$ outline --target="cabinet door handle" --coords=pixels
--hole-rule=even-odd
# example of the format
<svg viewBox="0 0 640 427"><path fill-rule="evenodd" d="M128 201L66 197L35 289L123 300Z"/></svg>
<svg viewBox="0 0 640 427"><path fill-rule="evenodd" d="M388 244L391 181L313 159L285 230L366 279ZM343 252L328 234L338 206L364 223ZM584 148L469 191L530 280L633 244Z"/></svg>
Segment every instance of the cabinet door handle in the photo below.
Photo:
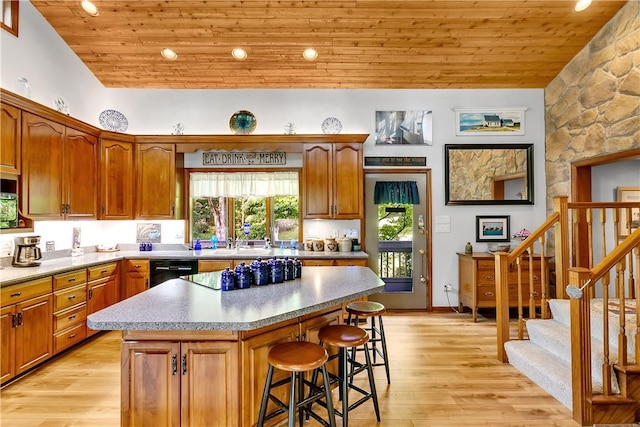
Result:
<svg viewBox="0 0 640 427"><path fill-rule="evenodd" d="M172 375L177 375L177 356L178 355L174 354L172 356Z"/></svg>
<svg viewBox="0 0 640 427"><path fill-rule="evenodd" d="M12 315L11 324L12 322L12 328L16 328L18 325L17 319L17 315L13 314L15 315Z"/></svg>
<svg viewBox="0 0 640 427"><path fill-rule="evenodd" d="M486 280L494 280L494 276L492 275L485 275L484 278Z"/></svg>
<svg viewBox="0 0 640 427"><path fill-rule="evenodd" d="M68 320L72 320L76 318L78 316L74 314L74 315L69 316L68 319Z"/></svg>
<svg viewBox="0 0 640 427"><path fill-rule="evenodd" d="M72 295L67 298L70 300L72 300L76 298L76 295Z"/></svg>
<svg viewBox="0 0 640 427"><path fill-rule="evenodd" d="M16 297L21 296L21 292L20 291L15 293L14 293L9 296L11 297Z"/></svg>
<svg viewBox="0 0 640 427"><path fill-rule="evenodd" d="M492 297L494 296L494 293L489 291L485 293L485 296Z"/></svg>
<svg viewBox="0 0 640 427"><path fill-rule="evenodd" d="M68 339L70 339L75 338L76 336L76 334L74 333L70 335L69 334Z"/></svg>
<svg viewBox="0 0 640 427"><path fill-rule="evenodd" d="M134 268L138 269L141 268L141 265L134 265Z"/></svg>
<svg viewBox="0 0 640 427"><path fill-rule="evenodd" d="M93 289L89 289L88 294L88 299L92 299L93 293Z"/></svg>
<svg viewBox="0 0 640 427"><path fill-rule="evenodd" d="M105 208L103 204L101 207L101 214L104 215L105 213Z"/></svg>
<svg viewBox="0 0 640 427"><path fill-rule="evenodd" d="M187 357L185 353L184 355L183 353L181 362L182 366L182 375L186 375L187 371Z"/></svg>
<svg viewBox="0 0 640 427"><path fill-rule="evenodd" d="M145 280L145 286L148 290L149 286L149 280L147 277Z"/></svg>
<svg viewBox="0 0 640 427"><path fill-rule="evenodd" d="M76 278L74 277L71 278L70 279L69 277L68 282L72 282L76 281Z"/></svg>
<svg viewBox="0 0 640 427"><path fill-rule="evenodd" d="M18 312L16 316L17 316L17 326L19 326L23 325L23 317L22 312Z"/></svg>
<svg viewBox="0 0 640 427"><path fill-rule="evenodd" d="M538 292L534 291L533 294L534 297L537 297L539 295Z"/></svg>
<svg viewBox="0 0 640 427"><path fill-rule="evenodd" d="M105 274L109 271L106 269L102 270L101 270L100 274Z"/></svg>

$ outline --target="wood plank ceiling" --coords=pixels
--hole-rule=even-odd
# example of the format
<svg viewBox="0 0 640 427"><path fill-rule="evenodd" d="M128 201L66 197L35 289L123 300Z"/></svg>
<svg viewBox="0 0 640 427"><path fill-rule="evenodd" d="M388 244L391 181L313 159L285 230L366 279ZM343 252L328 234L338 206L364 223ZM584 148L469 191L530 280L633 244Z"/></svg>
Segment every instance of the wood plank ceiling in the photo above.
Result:
<svg viewBox="0 0 640 427"><path fill-rule="evenodd" d="M325 0L252 0L236 1L214 0L94 0L100 15L92 18L81 9L80 1L58 0L49 1L31 0L44 17L103 84L111 88L358 88L544 88L559 72L615 14L627 1L595 0L585 12L573 12L574 0L362 0L341 1ZM229 54L234 47L243 47L249 55L245 61L235 61ZM315 62L305 61L300 54L308 47L314 47L320 55ZM179 54L176 61L163 60L159 51L167 46Z"/></svg>

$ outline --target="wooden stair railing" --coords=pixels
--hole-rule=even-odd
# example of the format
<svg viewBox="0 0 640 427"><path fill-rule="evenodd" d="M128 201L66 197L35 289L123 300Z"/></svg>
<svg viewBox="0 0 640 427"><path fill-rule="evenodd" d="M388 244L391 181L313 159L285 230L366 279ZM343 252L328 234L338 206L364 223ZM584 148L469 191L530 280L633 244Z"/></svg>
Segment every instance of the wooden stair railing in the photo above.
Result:
<svg viewBox="0 0 640 427"><path fill-rule="evenodd" d="M640 208L640 204L624 202L570 203L565 195L554 198L554 212L518 246L509 253L496 252L496 311L498 360L508 362L503 343L513 339L526 339L526 320L532 318L549 318L548 298L568 298L565 289L568 283L583 285L591 280L584 290L583 304L574 309L572 301L572 351L573 403L574 419L584 425L594 422L620 422L619 411L610 409L628 396L640 401L640 376L634 381L630 376L640 372L640 365L629 365L627 359L627 345L625 316L620 316L620 333L617 338L619 351L616 365L619 371L624 371L622 384L633 383L634 391L622 390L618 400L611 395L611 365L603 366L604 380L603 398L593 399L591 391L590 349L591 345L590 300L595 297L602 298L605 311L602 342L605 360L610 359L608 308L610 286L623 308L625 299L640 297L640 281L638 274L640 267L640 234L637 230L620 243L622 225L631 230L631 208ZM511 336L509 297L509 273L517 275L517 326L515 336ZM532 259L534 253L541 257L540 286L541 292L536 294L533 282L534 273ZM553 254L555 262L555 289L551 288L547 271L547 254ZM640 303L636 303L636 330L640 332ZM627 224L620 224L621 210L626 210ZM640 336L636 336L635 354L640 354ZM521 269L522 261L529 258L529 270ZM602 402L612 403L603 410ZM635 258L631 255L635 247Z"/></svg>

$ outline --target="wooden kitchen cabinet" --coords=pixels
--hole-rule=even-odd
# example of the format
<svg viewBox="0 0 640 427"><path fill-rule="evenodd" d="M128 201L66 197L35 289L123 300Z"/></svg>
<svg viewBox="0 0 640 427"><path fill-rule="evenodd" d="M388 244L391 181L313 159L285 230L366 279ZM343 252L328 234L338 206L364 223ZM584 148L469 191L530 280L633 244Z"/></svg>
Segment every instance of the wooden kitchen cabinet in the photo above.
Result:
<svg viewBox="0 0 640 427"><path fill-rule="evenodd" d="M124 260L124 268L125 272L124 279L124 288L122 293L125 299L134 295L149 289L150 285L150 261L148 260L131 259L131 260Z"/></svg>
<svg viewBox="0 0 640 427"><path fill-rule="evenodd" d="M134 151L132 142L101 138L100 142L99 207L99 219L121 219L128 220L134 218L133 200L134 170Z"/></svg>
<svg viewBox="0 0 640 427"><path fill-rule="evenodd" d="M0 379L3 384L17 375L29 369L46 360L52 356L52 308L53 304L52 291L52 277L47 277L33 280L23 283L1 288L1 311L0 315L1 337L1 366Z"/></svg>
<svg viewBox="0 0 640 427"><path fill-rule="evenodd" d="M83 340L87 337L86 331L87 283L87 273L86 269L82 269L53 276L53 319L55 327L53 331L53 350L55 354Z"/></svg>
<svg viewBox="0 0 640 427"><path fill-rule="evenodd" d="M300 336L299 323L293 323L286 326L282 326L254 336L242 341L243 376L241 381L244 385L242 398L243 414L243 426L251 426L256 425L259 415L260 406L268 369L268 353L275 345L285 342L296 341ZM273 389L273 394L282 401L287 402L290 386L285 386ZM273 381L278 381L288 376L287 372L279 370L274 370ZM270 401L266 413L273 411L276 407L274 403ZM276 424L276 419L269 425Z"/></svg>
<svg viewBox="0 0 640 427"><path fill-rule="evenodd" d="M477 321L477 309L482 308L496 308L496 301L495 258L493 253L475 252L471 254L458 253L459 285L459 309L462 310L465 306L471 308L474 323ZM538 255L533 255L533 272L534 298L538 301L541 297L541 266L542 258ZM517 307L517 285L518 281L517 266L509 270L509 307ZM529 273L529 263L528 256L524 255L521 262L522 283L526 290L523 298L524 302L528 301Z"/></svg>
<svg viewBox="0 0 640 427"><path fill-rule="evenodd" d="M335 144L319 143L317 144L305 144L303 156L303 212L304 218L333 219L360 219L363 215L363 163L362 145L358 143L341 143Z"/></svg>
<svg viewBox="0 0 640 427"><path fill-rule="evenodd" d="M97 215L97 137L68 127L24 111L22 115L22 186L21 191L22 211L26 217L41 219L95 219Z"/></svg>
<svg viewBox="0 0 640 427"><path fill-rule="evenodd" d="M175 193L176 182L175 173L176 166L175 155L175 146L171 144L136 144L136 160L135 164L136 174L135 202L137 219L174 219L176 206Z"/></svg>
<svg viewBox="0 0 640 427"><path fill-rule="evenodd" d="M19 175L21 171L21 110L5 103L0 103L0 173L3 175L8 174Z"/></svg>
<svg viewBox="0 0 640 427"><path fill-rule="evenodd" d="M302 259L303 266L362 266L367 267L367 259Z"/></svg>
<svg viewBox="0 0 640 427"><path fill-rule="evenodd" d="M233 260L215 260L198 260L198 273L221 271L228 267L229 269L233 268Z"/></svg>
<svg viewBox="0 0 640 427"><path fill-rule="evenodd" d="M88 277L87 292L87 316L105 308L119 301L120 277L119 273L120 267L118 262L107 264L89 268L87 270ZM99 332L98 330L92 330L87 327L87 336L93 335Z"/></svg>
<svg viewBox="0 0 640 427"><path fill-rule="evenodd" d="M148 425L161 426L184 426L201 425L239 426L238 341L210 341L190 342L154 341L125 341L123 345L122 358L122 382L127 386L122 388L122 426Z"/></svg>

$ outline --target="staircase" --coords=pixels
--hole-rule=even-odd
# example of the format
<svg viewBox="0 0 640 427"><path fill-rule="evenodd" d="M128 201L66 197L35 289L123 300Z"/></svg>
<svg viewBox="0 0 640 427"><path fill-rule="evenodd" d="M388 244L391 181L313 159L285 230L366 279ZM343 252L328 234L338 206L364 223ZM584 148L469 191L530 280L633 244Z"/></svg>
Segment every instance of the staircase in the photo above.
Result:
<svg viewBox="0 0 640 427"><path fill-rule="evenodd" d="M640 356L637 364L635 356L640 352L640 227L633 229L630 219L632 209L640 209L640 203L616 202L569 202L565 196L554 197L554 212L518 246L509 253L498 251L495 255L497 350L498 359L511 364L566 406L572 410L574 420L583 426L606 424L628 424L640 421ZM555 261L555 282L549 282L550 275L546 263L549 252ZM534 272L532 259L534 254L545 260L540 270ZM513 300L517 300L517 317L511 309ZM534 284L534 277L540 281Z"/></svg>
<svg viewBox="0 0 640 427"><path fill-rule="evenodd" d="M552 319L530 319L525 322L529 340L513 340L505 343L505 348L510 364L516 368L567 407L572 409L571 346L570 309L568 300L553 299L549 301ZM603 384L606 380L603 376L603 365L611 371L611 394L620 396L621 392L612 361L617 360L617 346L611 342L609 357L605 357L602 343L599 338L603 332L602 310L598 307L602 304L602 300L592 300L591 327L592 335L591 358L592 391L594 395L603 393ZM617 336L619 330L617 316L610 314L609 335ZM635 330L626 331L627 339L634 340ZM616 304L616 300L610 300L610 304ZM628 359L633 360L632 353ZM631 320L628 314L627 323Z"/></svg>

